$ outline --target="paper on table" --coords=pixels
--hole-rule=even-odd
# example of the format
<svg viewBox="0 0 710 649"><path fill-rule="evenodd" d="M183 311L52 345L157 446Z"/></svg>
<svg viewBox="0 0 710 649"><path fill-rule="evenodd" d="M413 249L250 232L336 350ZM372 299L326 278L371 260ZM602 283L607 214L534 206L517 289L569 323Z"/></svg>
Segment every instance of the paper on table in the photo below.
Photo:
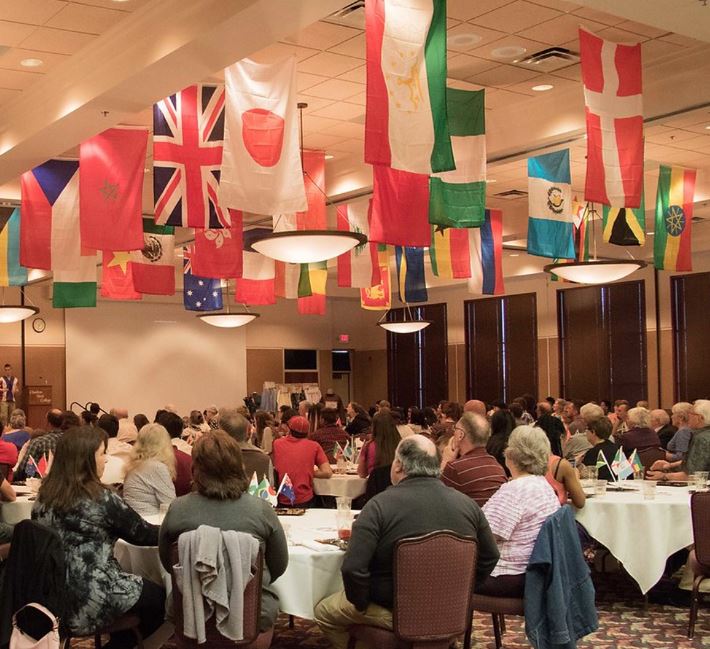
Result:
<svg viewBox="0 0 710 649"><path fill-rule="evenodd" d="M299 541L294 541L292 545L302 546L314 551L319 552L331 552L333 551L338 552L342 551L340 549L332 545L327 544L323 544L316 541L304 540Z"/></svg>

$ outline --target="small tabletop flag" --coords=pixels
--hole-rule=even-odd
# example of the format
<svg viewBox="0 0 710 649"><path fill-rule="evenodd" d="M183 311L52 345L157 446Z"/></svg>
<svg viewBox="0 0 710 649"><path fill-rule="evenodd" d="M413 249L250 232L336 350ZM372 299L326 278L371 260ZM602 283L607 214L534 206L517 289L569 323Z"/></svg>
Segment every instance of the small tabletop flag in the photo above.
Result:
<svg viewBox="0 0 710 649"><path fill-rule="evenodd" d="M288 501L293 505L296 497L293 484L290 478L287 473L284 476L277 492L277 496L281 496Z"/></svg>
<svg viewBox="0 0 710 649"><path fill-rule="evenodd" d="M612 462L611 468L620 480L624 480L633 475L634 471L626 456L621 448L619 448Z"/></svg>
<svg viewBox="0 0 710 649"><path fill-rule="evenodd" d="M639 457L636 449L634 449L629 459L631 465L634 473L638 473L643 471L644 467Z"/></svg>
<svg viewBox="0 0 710 649"><path fill-rule="evenodd" d="M253 474L247 490L248 494L253 495L258 495L259 489L259 481L258 483L256 472L253 472Z"/></svg>

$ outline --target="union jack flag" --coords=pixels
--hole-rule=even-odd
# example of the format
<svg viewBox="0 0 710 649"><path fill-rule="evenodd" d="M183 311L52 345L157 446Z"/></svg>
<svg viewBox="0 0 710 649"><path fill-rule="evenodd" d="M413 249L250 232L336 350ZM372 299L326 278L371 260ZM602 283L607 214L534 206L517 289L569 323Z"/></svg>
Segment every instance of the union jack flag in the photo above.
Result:
<svg viewBox="0 0 710 649"><path fill-rule="evenodd" d="M224 126L224 86L197 84L189 87L155 104L153 108L153 122L154 126L153 147L155 219L156 224L200 228L225 228L230 226L230 217L227 211L220 208L217 199L223 148Z"/></svg>

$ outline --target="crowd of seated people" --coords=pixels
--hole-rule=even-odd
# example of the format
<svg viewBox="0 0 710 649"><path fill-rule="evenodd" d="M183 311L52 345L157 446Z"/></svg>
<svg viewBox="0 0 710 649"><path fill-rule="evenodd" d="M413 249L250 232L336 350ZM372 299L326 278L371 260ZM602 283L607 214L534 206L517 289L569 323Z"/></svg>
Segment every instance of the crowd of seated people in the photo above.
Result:
<svg viewBox="0 0 710 649"><path fill-rule="evenodd" d="M23 411L13 411L0 441L0 466L8 465L0 481L0 500L11 501L16 497L11 483L33 476L42 458L52 457L51 469L41 484L32 516L56 529L71 557L68 568L73 606L67 625L76 634L88 634L130 611L139 616L144 637L151 634L162 617L165 594L161 586L122 571L111 550L118 537L136 545L157 545L159 529L143 519L168 509L160 534L160 555L165 569L169 568L169 549L178 536L203 524L249 533L259 540L266 560L261 627L272 625L278 612L278 599L267 586L287 569L288 555L284 533L270 505L246 492L252 474L275 485L287 473L293 483L294 499L279 496L279 506L318 507L312 480L332 477L338 448L351 443L358 475L368 479L368 499L356 523L343 567L345 590L324 600L316 611L318 624L335 647L343 646L347 626L359 620L391 625L393 548L397 539L445 527L479 538L477 593L522 597L527 563L544 520L567 503L584 508L586 498L579 481L579 467L600 465L599 479L613 479L609 469L617 453L662 446L667 456L649 468L648 477L660 480L685 480L692 472L710 469L710 400L674 404L670 416L622 401L609 405L551 398L538 402L528 395L511 403L442 402L435 408L400 408L382 400L369 411L353 401L340 411L325 404L300 404L298 410L284 408L277 413L211 406L182 417L171 404L157 411L152 422L142 413L130 418L125 408L81 418L71 411L49 410L42 429L27 429ZM134 646L132 635L120 631L112 636L110 649ZM0 559L12 537L12 526L0 524ZM393 512L412 512L397 518L397 530L386 527Z"/></svg>

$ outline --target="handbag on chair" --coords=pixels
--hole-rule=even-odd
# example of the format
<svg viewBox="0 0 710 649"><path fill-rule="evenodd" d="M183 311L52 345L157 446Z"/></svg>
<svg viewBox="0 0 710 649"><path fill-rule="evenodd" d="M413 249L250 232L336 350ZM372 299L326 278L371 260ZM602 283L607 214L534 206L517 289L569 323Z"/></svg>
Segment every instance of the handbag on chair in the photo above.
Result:
<svg viewBox="0 0 710 649"><path fill-rule="evenodd" d="M60 649L59 621L50 610L38 603L29 603L13 614L12 625L12 631L9 644L9 649Z"/></svg>

